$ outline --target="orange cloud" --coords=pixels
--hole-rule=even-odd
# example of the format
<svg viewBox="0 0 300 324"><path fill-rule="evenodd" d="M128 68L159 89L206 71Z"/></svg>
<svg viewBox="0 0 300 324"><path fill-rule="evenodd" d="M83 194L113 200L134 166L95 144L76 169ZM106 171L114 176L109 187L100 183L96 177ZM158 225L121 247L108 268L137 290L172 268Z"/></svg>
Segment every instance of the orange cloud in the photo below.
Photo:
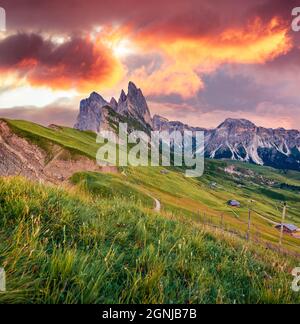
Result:
<svg viewBox="0 0 300 324"><path fill-rule="evenodd" d="M111 52L99 39L94 42L89 38L76 38L70 39L62 43L57 44L50 39L45 39L39 35L33 34L18 34L9 36L0 42L0 70L4 74L3 78L13 73L17 73L19 77L25 79L31 86L45 86L55 89L65 90L70 89L76 89L82 92L89 92L95 89L111 87L121 80L124 75L123 67L119 60L113 56Z"/></svg>
<svg viewBox="0 0 300 324"><path fill-rule="evenodd" d="M292 48L292 44L291 40L288 36L288 30L286 26L282 26L277 18L274 18L265 26L258 17L244 29L229 29L220 34L215 37L205 38L205 37L190 39L177 39L167 44L163 42L161 45L164 51L170 56L174 57L185 64L197 65L202 63L210 65L230 62L231 63L244 63L248 64L259 63L263 63L274 58L279 55L285 54Z"/></svg>
<svg viewBox="0 0 300 324"><path fill-rule="evenodd" d="M251 64L264 63L288 52L293 46L292 41L288 34L288 27L283 21L276 17L265 23L258 17L243 27L227 28L220 33L205 35L183 35L171 33L156 34L142 29L139 34L133 26L127 25L116 27L105 26L85 38L70 38L58 44L51 40L35 34L20 34L12 35L0 41L0 70L7 74L17 72L21 78L26 79L32 86L47 86L53 89L76 89L82 93L89 92L96 89L102 91L112 87L123 80L127 71L122 57L133 54L158 53L164 58L161 67L148 70L144 66L131 71L127 77L133 80L141 86L147 95L168 95L177 94L186 99L194 96L205 86L201 78L201 74L208 73L216 70L221 64L228 63Z"/></svg>
<svg viewBox="0 0 300 324"><path fill-rule="evenodd" d="M192 68L184 66L175 61L166 63L165 63L163 67L157 71L154 72L149 75L145 68L143 67L135 71L131 77L136 82L142 86L146 94L151 95L159 95L163 94L165 95L180 94L184 98L188 98L194 96L204 85L202 81Z"/></svg>
<svg viewBox="0 0 300 324"><path fill-rule="evenodd" d="M151 34L145 35L140 35L136 40L145 51L149 51L154 47L162 53L165 58L165 62L161 68L148 75L143 67L134 72L131 78L135 79L145 88L145 92L149 95L169 94L174 93L179 94L184 98L192 97L204 86L200 77L201 73L208 73L213 71L222 64L227 63L252 64L261 64L271 60L290 51L293 46L291 38L288 35L288 27L280 19L274 18L265 25L260 18L256 18L244 28L238 29L229 28L220 34L208 37L203 36L195 37L177 37L157 39L155 35Z"/></svg>

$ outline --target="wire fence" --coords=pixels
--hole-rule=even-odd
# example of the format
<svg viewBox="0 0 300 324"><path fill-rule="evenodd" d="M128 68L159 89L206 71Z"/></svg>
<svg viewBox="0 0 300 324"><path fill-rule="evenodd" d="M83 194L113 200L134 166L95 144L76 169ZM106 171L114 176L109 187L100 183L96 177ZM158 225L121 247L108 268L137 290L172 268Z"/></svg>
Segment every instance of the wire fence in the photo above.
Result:
<svg viewBox="0 0 300 324"><path fill-rule="evenodd" d="M197 211L197 222L201 223L202 225L217 229L235 236L243 240L251 242L265 248L287 256L291 256L300 259L300 238L298 246L296 239L294 236L294 242L292 236L288 234L285 234L280 245L280 231L274 228L277 225L281 225L281 223L276 223L261 213L255 210L249 210L249 218L248 222L240 218L234 210L231 210L236 217L230 216L225 212L218 212L215 214L210 214L206 212ZM255 216L262 220L268 223L273 227L266 225L260 225L257 223L253 223Z"/></svg>

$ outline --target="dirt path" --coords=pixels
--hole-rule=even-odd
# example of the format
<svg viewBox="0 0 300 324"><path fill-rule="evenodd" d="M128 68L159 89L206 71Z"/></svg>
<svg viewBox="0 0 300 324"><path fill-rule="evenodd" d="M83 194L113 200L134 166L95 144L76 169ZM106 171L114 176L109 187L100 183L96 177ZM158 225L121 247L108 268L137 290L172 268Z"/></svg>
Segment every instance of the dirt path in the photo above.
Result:
<svg viewBox="0 0 300 324"><path fill-rule="evenodd" d="M155 202L155 206L154 211L159 213L161 210L161 204L159 200L153 197L152 197Z"/></svg>
<svg viewBox="0 0 300 324"><path fill-rule="evenodd" d="M145 192L144 193L152 199L153 199L155 203L155 208L154 206L153 211L159 213L161 210L161 202L150 194Z"/></svg>

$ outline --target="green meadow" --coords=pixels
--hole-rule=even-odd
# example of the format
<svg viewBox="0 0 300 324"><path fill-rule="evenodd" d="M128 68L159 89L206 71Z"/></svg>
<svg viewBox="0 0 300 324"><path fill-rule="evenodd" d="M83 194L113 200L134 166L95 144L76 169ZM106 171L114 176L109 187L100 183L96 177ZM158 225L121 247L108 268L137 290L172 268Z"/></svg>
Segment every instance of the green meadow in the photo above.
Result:
<svg viewBox="0 0 300 324"><path fill-rule="evenodd" d="M0 179L0 225L0 263L5 267L7 275L7 293L0 293L0 303L189 303L300 303L300 295L292 292L290 270L298 264L292 259L284 257L240 240L228 234L202 227L187 219L170 220L144 207L142 203L120 198L97 197L80 188L66 190L34 184L20 178Z"/></svg>

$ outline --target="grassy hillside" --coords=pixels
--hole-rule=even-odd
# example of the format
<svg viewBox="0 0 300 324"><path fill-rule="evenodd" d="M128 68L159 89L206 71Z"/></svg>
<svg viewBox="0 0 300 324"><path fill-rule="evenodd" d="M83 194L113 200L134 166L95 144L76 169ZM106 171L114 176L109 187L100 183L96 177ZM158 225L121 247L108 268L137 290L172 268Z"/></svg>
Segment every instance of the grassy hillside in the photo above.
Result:
<svg viewBox="0 0 300 324"><path fill-rule="evenodd" d="M219 227L223 216L224 225L228 230L236 231L245 237L248 225L248 207L250 199L254 199L252 217L251 236L262 241L277 245L279 240L279 233L272 222L281 222L281 200L287 201L289 206L287 218L287 222L291 222L299 225L300 220L298 210L300 210L299 195L288 190L272 189L265 185L252 183L249 179L244 187L238 187L238 182L230 175L218 169L225 163L221 162L208 161L206 168L206 173L202 178L196 179L186 178L183 173L177 170L169 170L167 174L161 174L162 168L128 168L119 176L111 175L109 180L103 174L80 173L80 180L84 183L89 182L88 189L101 184L102 178L111 182L110 188L114 188L113 181L120 181L120 176L123 184L135 188L139 192L150 195L160 200L162 207L162 212L166 217L175 216L193 220L198 223L210 222ZM283 240L285 248L293 252L300 253L300 240L286 235ZM231 199L238 199L242 204L242 208L236 209L228 207L226 202ZM217 187L211 187L211 182L217 182ZM92 187L91 182L95 182Z"/></svg>
<svg viewBox="0 0 300 324"><path fill-rule="evenodd" d="M75 153L87 156L93 159L95 159L97 148L98 150L99 146L96 142L96 134L88 131L84 132L80 132L71 128L63 127L58 127L57 129L53 129L41 126L37 124L25 121L19 120L11 120L5 119L5 120L13 131L17 134L27 139L38 146L45 151L51 156L51 144L59 145Z"/></svg>
<svg viewBox="0 0 300 324"><path fill-rule="evenodd" d="M152 213L143 203L126 198L113 197L102 192L91 194L79 187L66 190L34 184L20 178L5 179L1 178L0 186L0 265L5 267L7 274L7 294L0 293L0 303L210 303L300 303L300 295L292 292L290 288L292 278L289 271L298 264L289 258L284 258L231 236L199 226L187 218L178 220ZM161 189L168 192L167 186Z"/></svg>
<svg viewBox="0 0 300 324"><path fill-rule="evenodd" d="M268 167L264 167L232 161L220 161L206 160L205 173L203 177L196 179L186 178L181 169L169 168L167 174L162 173L163 168L130 168L122 168L120 175L110 175L83 173L73 176L72 181L77 184L82 183L94 194L100 194L114 198L122 196L126 198L133 197L140 200L147 206L152 205L150 196L159 199L162 205L162 213L167 217L171 215L188 218L198 222L209 221L219 226L222 216L228 229L240 232L245 236L247 226L249 201L254 199L252 218L251 236L276 245L279 240L279 235L272 222L281 222L282 204L283 200L288 203L288 212L286 221L300 226L300 173L293 171L279 171ZM53 129L46 128L26 121L14 121L8 120L9 124L15 132L27 138L43 148L49 149L52 143L60 145L78 154L82 154L94 159L99 146L96 142L96 135L91 132L80 132L76 130L64 127ZM294 252L300 252L300 240L289 236L284 236L284 246ZM242 208L238 209L229 208L225 203L231 199L238 199L242 204ZM227 167L234 168L234 172L230 173L225 171Z"/></svg>
<svg viewBox="0 0 300 324"><path fill-rule="evenodd" d="M134 202L142 202L144 206L153 207L153 199L147 195L138 190L133 186L129 183L126 183L121 175L104 174L92 173L87 173L83 172L75 174L71 177L70 182L75 185L81 185L82 188L87 190L90 193L95 196L100 196L106 198L118 198L130 200Z"/></svg>

